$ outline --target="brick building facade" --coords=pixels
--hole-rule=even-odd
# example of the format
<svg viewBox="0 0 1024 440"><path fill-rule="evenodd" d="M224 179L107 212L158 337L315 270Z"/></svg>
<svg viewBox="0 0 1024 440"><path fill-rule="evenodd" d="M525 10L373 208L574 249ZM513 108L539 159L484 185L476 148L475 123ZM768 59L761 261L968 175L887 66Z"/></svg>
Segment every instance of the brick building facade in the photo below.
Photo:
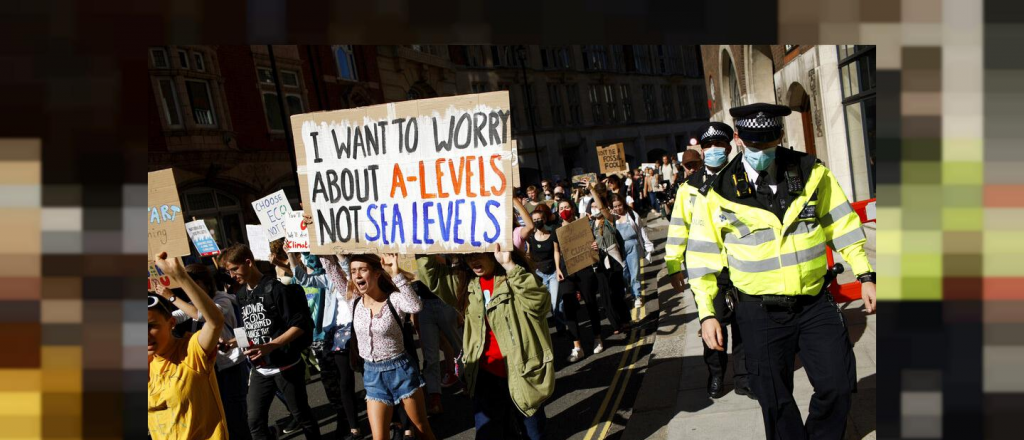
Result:
<svg viewBox="0 0 1024 440"><path fill-rule="evenodd" d="M537 183L541 177L569 177L576 168L594 172L599 169L594 146L624 141L631 167L683 150L708 116L699 50L694 46L569 46L545 47L411 45L407 46L167 46L150 48L149 161L150 171L174 167L185 216L204 219L221 246L246 241L244 224L258 224L250 202L283 188L296 209L299 201L286 126L289 114L357 107L390 102L509 89L513 115L513 136L519 143L523 184ZM534 120L538 147L534 146L530 115ZM526 90L534 106L527 106Z"/></svg>

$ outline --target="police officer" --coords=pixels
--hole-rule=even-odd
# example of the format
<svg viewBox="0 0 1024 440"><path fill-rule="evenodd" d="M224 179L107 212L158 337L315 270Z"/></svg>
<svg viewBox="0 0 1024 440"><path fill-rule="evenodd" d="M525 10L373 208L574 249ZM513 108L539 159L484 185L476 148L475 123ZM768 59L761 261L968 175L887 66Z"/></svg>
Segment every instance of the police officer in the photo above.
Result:
<svg viewBox="0 0 1024 440"><path fill-rule="evenodd" d="M711 122L701 127L700 143L701 153L691 150L685 151L683 161L688 171L694 169L677 193L677 200L669 227L666 249L666 264L673 283L679 293L685 290L685 276L682 270L689 228L695 206L705 204L705 199L698 189L710 184L725 165L732 148L733 130L729 125L719 122ZM714 299L716 320L731 324L722 330L723 350L713 350L704 342L704 359L709 371L707 391L712 398L720 398L725 394L724 375L728 365L728 333L727 328L732 327L734 367L734 389L737 394L755 398L748 384L741 338L735 322L727 312L726 295L718 295ZM718 276L718 284L721 291L729 291L732 287L726 267Z"/></svg>
<svg viewBox="0 0 1024 440"><path fill-rule="evenodd" d="M856 385L855 361L849 336L840 310L826 289L826 245L839 251L862 283L862 295L867 313L875 311L875 277L864 250L865 237L860 221L832 173L812 156L780 147L783 117L791 113L787 107L760 103L730 109L745 151L727 164L712 183L700 189L708 201L693 213L686 254L689 279L697 301L703 339L711 349L723 350L723 330L716 316L715 298L719 295L718 275L728 266L730 278L738 292L735 317L743 338L750 384L760 402L768 439L842 438ZM797 352L815 389L805 425L792 395L794 360Z"/></svg>

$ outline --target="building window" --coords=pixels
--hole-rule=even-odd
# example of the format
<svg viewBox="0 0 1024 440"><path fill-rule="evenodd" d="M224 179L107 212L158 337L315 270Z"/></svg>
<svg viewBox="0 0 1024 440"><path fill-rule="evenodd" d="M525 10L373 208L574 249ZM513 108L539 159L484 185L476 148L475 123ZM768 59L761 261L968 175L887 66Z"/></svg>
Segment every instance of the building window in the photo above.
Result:
<svg viewBox="0 0 1024 440"><path fill-rule="evenodd" d="M276 93L263 93L263 102L269 130L273 132L279 132L284 130L284 118L281 112L280 102Z"/></svg>
<svg viewBox="0 0 1024 440"><path fill-rule="evenodd" d="M504 63L503 54L500 47L495 45L490 46L492 65L494 67L501 67L505 65Z"/></svg>
<svg viewBox="0 0 1024 440"><path fill-rule="evenodd" d="M484 82L474 82L472 83L471 84L471 88L474 94L475 93L483 93L488 91L488 84Z"/></svg>
<svg viewBox="0 0 1024 440"><path fill-rule="evenodd" d="M611 123L615 123L619 122L615 92L615 87L612 85L604 85L603 87L604 99L607 104L607 114Z"/></svg>
<svg viewBox="0 0 1024 440"><path fill-rule="evenodd" d="M179 127L182 125L181 120L179 103L173 80L169 78L162 78L158 80L158 84L160 95L160 101L162 106L166 121L169 127Z"/></svg>
<svg viewBox="0 0 1024 440"><path fill-rule="evenodd" d="M655 49L657 58L656 61L657 73L663 74L667 74L671 71L671 67L669 58L666 49L665 45L658 45Z"/></svg>
<svg viewBox="0 0 1024 440"><path fill-rule="evenodd" d="M606 50L604 45L585 45L583 48L583 53L584 69L591 71L602 71L608 69L608 63Z"/></svg>
<svg viewBox="0 0 1024 440"><path fill-rule="evenodd" d="M876 197L875 167L876 149L876 117L875 50L874 46L838 46L839 65L843 96L844 112L854 187L850 199L861 200Z"/></svg>
<svg viewBox="0 0 1024 440"><path fill-rule="evenodd" d="M632 106L632 101L630 91L630 86L627 84L621 84L620 87L621 97L623 108L623 113L625 122L633 122L634 120Z"/></svg>
<svg viewBox="0 0 1024 440"><path fill-rule="evenodd" d="M338 76L343 79L353 81L357 81L358 77L353 47L350 45L335 45L333 49L338 69Z"/></svg>
<svg viewBox="0 0 1024 440"><path fill-rule="evenodd" d="M289 113L289 117L291 115L300 114L305 112L303 102L301 96L293 94L287 94L286 97L286 102Z"/></svg>
<svg viewBox="0 0 1024 440"><path fill-rule="evenodd" d="M687 120L693 118L691 108L693 102L687 86L678 86L680 113L680 120Z"/></svg>
<svg viewBox="0 0 1024 440"><path fill-rule="evenodd" d="M648 121L654 121L658 120L658 114L656 104L654 85L643 85L642 87L645 109Z"/></svg>
<svg viewBox="0 0 1024 440"><path fill-rule="evenodd" d="M579 85L574 84L566 87L569 108L570 110L570 123L575 126L582 125L582 117L580 93Z"/></svg>
<svg viewBox="0 0 1024 440"><path fill-rule="evenodd" d="M692 87L692 92L696 106L696 114L700 119L709 118L709 103L706 94L705 89L700 86L696 85Z"/></svg>
<svg viewBox="0 0 1024 440"><path fill-rule="evenodd" d="M216 126L217 122L211 93L207 82L198 80L186 80L186 87L194 120L197 125L204 126Z"/></svg>
<svg viewBox="0 0 1024 440"><path fill-rule="evenodd" d="M299 87L299 81L297 73L293 71L282 70L280 73L282 85L286 87Z"/></svg>
<svg viewBox="0 0 1024 440"><path fill-rule="evenodd" d="M258 79L261 84L273 85L275 82L274 77L272 71L268 68L258 67Z"/></svg>
<svg viewBox="0 0 1024 440"><path fill-rule="evenodd" d="M204 188L194 188L184 192L182 199L185 218L195 217L204 221L213 238L221 249L237 243L246 243L246 235L241 215L241 206L235 197L221 191Z"/></svg>
<svg viewBox="0 0 1024 440"><path fill-rule="evenodd" d="M672 86L668 85L664 85L662 88L662 99L663 115L666 120L674 120L675 118L674 103L672 90Z"/></svg>
<svg viewBox="0 0 1024 440"><path fill-rule="evenodd" d="M549 84L547 86L553 125L557 127L564 125L564 109L561 96L560 86L556 84Z"/></svg>
<svg viewBox="0 0 1024 440"><path fill-rule="evenodd" d="M604 116L602 110L601 99L598 85L591 84L589 87L589 101L592 111L593 120L595 125L604 125Z"/></svg>
<svg viewBox="0 0 1024 440"><path fill-rule="evenodd" d="M563 46L557 46L555 47L545 47L540 49L541 55L541 63L543 69L569 69L571 66L571 61L569 49Z"/></svg>
<svg viewBox="0 0 1024 440"><path fill-rule="evenodd" d="M633 47L635 68L638 73L651 73L651 62L649 46L643 45L634 45Z"/></svg>
<svg viewBox="0 0 1024 440"><path fill-rule="evenodd" d="M155 68L163 69L170 68L167 51L163 48L151 48L150 52L153 64Z"/></svg>
<svg viewBox="0 0 1024 440"><path fill-rule="evenodd" d="M626 67L624 49L622 45L611 45L612 51L612 61L613 65L611 69L618 72L626 72Z"/></svg>
<svg viewBox="0 0 1024 440"><path fill-rule="evenodd" d="M683 46L682 49L683 74L689 77L700 77L701 73L698 68L698 59L699 49L693 46Z"/></svg>
<svg viewBox="0 0 1024 440"><path fill-rule="evenodd" d="M468 65L471 67L479 67L483 66L483 57L482 48L479 46L467 46L466 48Z"/></svg>
<svg viewBox="0 0 1024 440"><path fill-rule="evenodd" d="M179 60L180 68L185 69L189 69L189 58L188 53L184 50L177 50Z"/></svg>
<svg viewBox="0 0 1024 440"><path fill-rule="evenodd" d="M539 125L540 122L538 118L538 111L537 107L538 103L538 97L536 83L531 83L527 88L530 94L527 101L529 105L530 117L534 118L533 123Z"/></svg>
<svg viewBox="0 0 1024 440"><path fill-rule="evenodd" d="M730 83L730 103L731 107L738 107L743 105L740 89L738 81L738 77L734 63L730 60L729 66L730 70L729 85Z"/></svg>
<svg viewBox="0 0 1024 440"><path fill-rule="evenodd" d="M196 71L201 72L205 72L205 63L204 58L202 53L198 52L192 52L195 69Z"/></svg>

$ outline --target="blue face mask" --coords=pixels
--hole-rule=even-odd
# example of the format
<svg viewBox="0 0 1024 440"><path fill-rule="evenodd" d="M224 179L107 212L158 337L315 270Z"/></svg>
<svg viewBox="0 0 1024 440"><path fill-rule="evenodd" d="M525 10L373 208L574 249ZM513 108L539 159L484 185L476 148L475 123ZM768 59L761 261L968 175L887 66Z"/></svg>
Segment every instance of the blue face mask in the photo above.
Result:
<svg viewBox="0 0 1024 440"><path fill-rule="evenodd" d="M762 171L768 168L771 163L775 159L777 147L772 147L760 151L748 148L743 152L744 160L757 171Z"/></svg>
<svg viewBox="0 0 1024 440"><path fill-rule="evenodd" d="M725 147L710 147L704 151L704 162L707 166L716 168L725 164L727 157Z"/></svg>

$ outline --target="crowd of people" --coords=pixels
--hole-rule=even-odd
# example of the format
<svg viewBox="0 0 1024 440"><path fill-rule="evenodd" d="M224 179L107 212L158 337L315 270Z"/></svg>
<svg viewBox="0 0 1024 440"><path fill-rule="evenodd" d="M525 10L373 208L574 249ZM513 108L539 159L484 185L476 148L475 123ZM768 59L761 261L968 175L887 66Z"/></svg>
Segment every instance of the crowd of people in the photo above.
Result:
<svg viewBox="0 0 1024 440"><path fill-rule="evenodd" d="M309 406L306 387L312 371L317 374L337 414L337 438L435 438L429 416L442 413L441 390L460 385L471 400L476 439L545 438L545 404L556 388L552 344L571 344L569 364L605 350L606 341L632 328L630 309L644 307L641 269L656 250L646 231L648 217L668 219L665 266L675 290L683 292L691 282L700 320L710 397L722 397L730 332L734 357L735 392L760 401L768 438L841 438L856 381L852 349L841 312L826 289L833 273L825 266L825 245L842 254L860 280L867 313L875 308L874 274L863 250L865 236L858 219L831 173L811 156L779 147L786 107L758 104L732 109L738 130L717 121L705 125L698 149L684 151L680 161L666 155L657 166L588 179L546 180L514 193L513 248L481 253L417 256L415 269L400 267L398 255L314 255L284 252L280 241L271 243L270 264L259 263L248 246L234 243L218 256L214 271L202 263L184 265L163 253L152 257L178 288L157 288L149 297L149 430L152 438L272 439L267 413L276 396L293 418L283 433L302 431L307 439L321 439L320 427ZM594 264L569 273L558 237L558 229L583 220L593 234ZM816 391L806 423L792 400L794 359L798 352ZM367 424L361 422L356 383L362 378ZM745 150L728 160L736 138ZM584 347L584 325L592 329Z"/></svg>
<svg viewBox="0 0 1024 440"><path fill-rule="evenodd" d="M301 431L307 439L321 439L321 431L308 402L307 385L315 374L337 414L337 439L434 438L429 417L443 412L442 389L462 386L472 403L476 439L545 438L545 403L555 390L554 344L571 344L568 364L605 350L606 341L631 329L630 307L642 308L641 258L650 263L655 248L647 234L647 215L667 218L675 198L671 196L688 172L667 155L659 169L633 170L575 182L546 180L514 191L513 248L475 254L419 255L416 270L399 268L397 255L316 255L284 251L283 239L270 242L271 254L257 259L246 244L229 245L214 261L186 257L187 266L165 255L153 255L156 265L172 279L175 288L158 287L149 295L149 425L151 438L201 438L266 439ZM569 274L559 244L557 229L584 218L595 236L591 245L598 263ZM276 397L292 416L284 426L276 426L269 421L269 408ZM361 380L365 395L359 398L356 380ZM357 416L366 409L365 423Z"/></svg>

